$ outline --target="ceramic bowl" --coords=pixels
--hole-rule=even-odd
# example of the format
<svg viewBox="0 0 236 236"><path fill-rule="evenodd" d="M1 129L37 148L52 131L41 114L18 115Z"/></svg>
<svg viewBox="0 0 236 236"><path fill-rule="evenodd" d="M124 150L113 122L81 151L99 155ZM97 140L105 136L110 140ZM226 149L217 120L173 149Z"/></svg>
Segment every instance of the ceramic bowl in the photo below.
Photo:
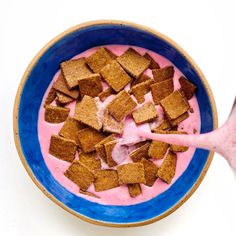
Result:
<svg viewBox="0 0 236 236"><path fill-rule="evenodd" d="M198 88L196 95L200 107L201 125L201 133L209 132L217 127L217 117L215 103L209 86L204 76L192 59L188 56L186 52L170 39L158 32L149 28L132 23L117 21L96 21L78 25L62 33L47 44L36 56L32 61L26 71L20 83L15 101L14 112L14 127L15 141L18 152L26 170L34 182L44 194L64 209L78 217L89 222L101 225L120 227L126 227L144 225L162 219L174 211L179 207L190 197L200 184L206 173L212 160L213 154L207 150L197 149L188 167L172 186L166 191L148 201L139 204L126 206L102 205L82 198L71 193L56 181L45 164L39 145L37 126L39 109L45 92L49 85L54 74L58 71L60 62L67 60L79 53L96 46L112 44L120 44L138 46L151 50L163 56L172 62L189 80L194 82Z"/></svg>

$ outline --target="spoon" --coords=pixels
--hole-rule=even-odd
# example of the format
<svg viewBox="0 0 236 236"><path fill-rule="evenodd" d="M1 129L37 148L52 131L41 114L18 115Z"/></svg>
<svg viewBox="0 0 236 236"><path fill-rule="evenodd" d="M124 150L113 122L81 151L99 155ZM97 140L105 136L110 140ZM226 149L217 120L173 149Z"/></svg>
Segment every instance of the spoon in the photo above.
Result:
<svg viewBox="0 0 236 236"><path fill-rule="evenodd" d="M209 150L214 151L218 153L226 159L233 170L236 174L236 97L230 114L226 122L219 128L211 132L197 135L193 134L192 135L180 134L155 134L150 132L146 132L140 129L138 131L138 136L149 139L154 140L165 142L172 144L178 145L195 147Z"/></svg>

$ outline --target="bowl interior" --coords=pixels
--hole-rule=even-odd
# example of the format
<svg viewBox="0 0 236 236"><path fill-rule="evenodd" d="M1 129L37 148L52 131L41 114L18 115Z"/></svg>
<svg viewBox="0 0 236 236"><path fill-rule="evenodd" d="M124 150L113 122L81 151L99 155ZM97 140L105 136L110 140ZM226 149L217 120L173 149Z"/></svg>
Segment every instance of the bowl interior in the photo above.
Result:
<svg viewBox="0 0 236 236"><path fill-rule="evenodd" d="M37 60L31 63L29 72L25 77L25 82L20 93L17 124L18 128L18 135L20 142L20 147L24 156L23 161L29 168L31 173L36 179L41 187L51 194L51 198L55 201L63 204L64 208L71 210L77 215L96 222L119 225L129 225L141 223L160 218L165 213L170 212L189 191L195 186L209 159L209 151L197 149L189 165L185 171L173 185L166 191L149 201L135 205L127 206L119 206L103 205L86 200L73 194L67 190L54 179L44 162L40 149L37 130L38 113L43 96L55 73L58 71L60 63L71 58L77 54L95 46L111 44L119 44L139 46L153 51L169 59L188 79L196 84L198 88L196 95L199 104L201 119L201 133L210 132L214 127L214 115L212 109L212 101L209 94L209 90L205 86L196 69L176 47L168 42L161 36L155 34L144 29L130 25L101 23L71 30L46 47L41 54L38 55Z"/></svg>

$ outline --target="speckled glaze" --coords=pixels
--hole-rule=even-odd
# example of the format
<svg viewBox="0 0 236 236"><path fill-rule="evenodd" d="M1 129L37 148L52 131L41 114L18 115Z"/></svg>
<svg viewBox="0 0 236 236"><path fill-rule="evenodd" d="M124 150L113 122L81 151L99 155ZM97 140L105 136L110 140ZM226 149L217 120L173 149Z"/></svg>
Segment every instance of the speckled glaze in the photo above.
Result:
<svg viewBox="0 0 236 236"><path fill-rule="evenodd" d="M159 33L148 28L131 23L118 21L96 21L79 25L66 31L48 43L37 55L30 64L25 73L19 86L15 101L14 112L14 130L16 147L20 157L28 173L37 186L52 200L66 210L79 217L85 220L96 224L117 227L127 227L147 224L161 219L171 213L183 204L187 200L200 184L212 160L213 153L200 149L196 149L193 157L187 168L169 189L151 200L138 204L127 206L104 205L86 200L70 192L57 182L51 174L44 162L39 144L37 126L39 109L44 94L52 79L54 74L58 71L60 62L67 60L80 53L88 49L96 46L112 44L120 44L131 45L145 48L153 51L163 56L173 63L189 80L194 82L198 88L196 95L199 106L201 118L201 133L209 132L217 127L217 117L215 103L210 89L203 75L191 58L177 45L171 40Z"/></svg>

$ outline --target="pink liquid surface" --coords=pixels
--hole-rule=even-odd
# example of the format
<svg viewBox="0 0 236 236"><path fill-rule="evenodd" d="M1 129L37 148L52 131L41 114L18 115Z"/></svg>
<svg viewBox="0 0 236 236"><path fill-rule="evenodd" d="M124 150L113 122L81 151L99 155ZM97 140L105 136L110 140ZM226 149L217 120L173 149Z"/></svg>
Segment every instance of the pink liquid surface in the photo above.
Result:
<svg viewBox="0 0 236 236"><path fill-rule="evenodd" d="M64 173L70 165L69 163L58 159L48 153L51 135L54 134L58 134L64 123L56 124L51 124L44 121L44 110L43 105L52 83L51 84L46 92L41 105L38 118L38 136L41 148L42 155L47 166L54 178L62 185L71 192L86 199L103 204L120 205L131 205L150 200L154 197L167 190L179 177L184 172L192 158L195 151L195 147L190 147L187 152L177 153L177 163L175 175L170 185L166 184L162 180L157 179L153 186L149 187L141 184L142 194L134 198L130 197L127 186L124 185L116 188L101 192L95 192L93 184L87 189L101 198L90 197L79 193L79 187L72 182L68 178L64 176ZM135 148L131 144L140 141L135 124L132 119L128 116L125 121L124 133L120 139L123 144L128 144L121 149L121 145L117 145L113 151L113 158L121 164L131 162L131 160L128 153ZM189 113L189 118L179 124L179 130L183 130L193 135L193 130L196 129L198 133L200 129L200 118L199 109L196 97L194 96L189 102L195 113ZM147 52L159 63L160 67L171 65L171 62L159 55L151 51L149 51L143 48L132 47L141 54ZM117 55L120 55L131 46L117 45L108 45L107 48ZM175 66L174 83L175 90L180 87L178 80L182 74ZM92 48L76 56L75 58L87 57L96 51L97 48ZM163 112L161 106L156 106L158 113L158 120L155 125L163 118ZM70 108L70 117L74 116L75 101L67 106ZM145 96L145 102L152 101L152 97L150 93ZM111 96L106 99L102 105L108 104L115 96ZM149 125L143 125L141 130L150 131ZM57 72L52 80L52 82L56 80L60 72ZM157 165L161 164L162 160L153 160ZM152 77L151 71L148 69L145 73ZM106 164L102 163L102 168L107 168ZM107 87L106 82L102 86ZM78 152L76 155L76 159L78 159ZM139 105L134 109L138 109ZM120 153L122 153L122 159L121 157Z"/></svg>

